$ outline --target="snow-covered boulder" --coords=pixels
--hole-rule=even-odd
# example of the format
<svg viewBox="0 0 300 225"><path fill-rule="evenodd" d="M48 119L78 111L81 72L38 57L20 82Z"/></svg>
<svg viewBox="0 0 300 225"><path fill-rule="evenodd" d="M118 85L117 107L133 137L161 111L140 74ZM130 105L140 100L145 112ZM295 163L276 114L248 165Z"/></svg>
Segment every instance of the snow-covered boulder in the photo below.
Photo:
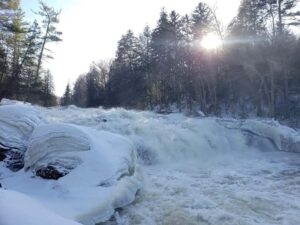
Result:
<svg viewBox="0 0 300 225"><path fill-rule="evenodd" d="M21 151L25 151L27 144L29 138L35 127L43 121L43 118L40 112L30 105L19 104L11 105L0 105L0 144L2 147L13 148L17 149Z"/></svg>
<svg viewBox="0 0 300 225"><path fill-rule="evenodd" d="M61 216L89 225L108 220L114 212L115 208L123 207L133 201L136 193L141 185L141 174L136 164L136 154L135 149L129 141L121 136L106 132L80 126L65 124L47 124L36 127L30 138L28 148L25 154L25 169L9 177L5 178L1 181L4 187L24 193L39 201L49 209ZM49 175L50 172L52 180L47 180L40 178Z"/></svg>
<svg viewBox="0 0 300 225"><path fill-rule="evenodd" d="M4 161L4 165L14 171L17 171L23 168L24 163L23 161L24 153L27 149L28 141L35 127L44 122L44 119L42 115L39 110L29 104L24 104L20 102L16 102L7 100L7 101L2 100L0 106L0 161Z"/></svg>
<svg viewBox="0 0 300 225"><path fill-rule="evenodd" d="M79 153L77 157L76 152L87 151L91 149L88 135L76 126L64 124L49 124L47 125L41 125L35 129L30 139L27 152L26 152L24 161L25 165L25 169L31 168L39 175L44 178L57 179L66 174L82 162Z"/></svg>
<svg viewBox="0 0 300 225"><path fill-rule="evenodd" d="M300 133L296 131L291 128L284 126L273 120L269 121L263 121L250 119L248 120L242 121L240 128L243 132L245 132L249 135L254 136L255 139L260 138L264 138L270 141L274 145L277 150L283 151L296 152L300 152Z"/></svg>

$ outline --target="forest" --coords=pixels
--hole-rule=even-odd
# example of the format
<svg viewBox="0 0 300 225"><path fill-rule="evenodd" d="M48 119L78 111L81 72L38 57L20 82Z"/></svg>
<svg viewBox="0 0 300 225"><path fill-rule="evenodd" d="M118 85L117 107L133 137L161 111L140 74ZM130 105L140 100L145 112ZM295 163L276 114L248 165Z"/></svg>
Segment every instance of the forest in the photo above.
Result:
<svg viewBox="0 0 300 225"><path fill-rule="evenodd" d="M68 84L61 100L55 96L51 72L43 68L43 62L54 57L47 47L50 42L60 42L62 33L55 28L59 21L59 11L40 1L40 9L36 14L38 19L31 24L26 21L18 0L0 0L0 98L16 99L46 106L74 104L79 107L122 107L131 109L154 110L167 113L175 108L179 111L185 111L192 115L197 115L200 110L206 115L219 116L227 115L240 118L255 117L267 117L290 121L295 125L300 117L300 41L299 37L300 11L296 0L242 0L236 16L226 28L219 19L215 9L202 2L198 4L190 15L180 15L175 11L168 12L164 9L161 10L156 27L152 28L146 26L143 33L136 35L129 29L119 40L115 57L111 60L92 63L88 72L79 76L74 84ZM211 32L217 35L223 41L220 47L208 50L201 45L201 40Z"/></svg>

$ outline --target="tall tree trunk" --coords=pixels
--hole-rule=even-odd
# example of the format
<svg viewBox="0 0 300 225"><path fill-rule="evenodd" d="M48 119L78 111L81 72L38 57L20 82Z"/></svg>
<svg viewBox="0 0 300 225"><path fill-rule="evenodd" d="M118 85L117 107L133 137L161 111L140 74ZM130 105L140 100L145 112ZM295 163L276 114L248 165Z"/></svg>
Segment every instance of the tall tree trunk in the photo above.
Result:
<svg viewBox="0 0 300 225"><path fill-rule="evenodd" d="M35 84L37 83L40 71L42 59L45 46L45 45L47 41L49 31L50 21L51 20L48 20L47 27L43 40L43 41L40 54L39 55L37 67L35 79Z"/></svg>
<svg viewBox="0 0 300 225"><path fill-rule="evenodd" d="M283 31L282 15L282 0L278 0L278 21L279 37L281 38Z"/></svg>

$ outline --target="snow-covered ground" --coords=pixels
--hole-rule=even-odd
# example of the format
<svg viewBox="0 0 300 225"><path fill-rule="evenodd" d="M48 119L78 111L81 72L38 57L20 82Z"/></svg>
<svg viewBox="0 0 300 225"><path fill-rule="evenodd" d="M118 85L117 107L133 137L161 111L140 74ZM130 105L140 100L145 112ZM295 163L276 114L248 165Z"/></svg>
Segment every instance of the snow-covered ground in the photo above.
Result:
<svg viewBox="0 0 300 225"><path fill-rule="evenodd" d="M79 144L73 143L62 148L67 149L73 149L74 145L80 147L83 151L76 152L76 158L88 163L91 159L86 158L84 148L94 142L98 147L104 142L96 138L108 133L111 138L112 148L119 148L114 152L122 152L127 141L132 143L137 152L139 163L144 175L144 183L133 203L117 210L112 219L104 224L144 224L148 225L157 224L228 224L232 225L239 224L278 224L295 225L300 223L300 153L300 133L271 120L225 120L217 118L190 118L180 114L161 115L150 112L129 111L122 109L82 109L72 106L46 109L39 107L34 108L43 115L47 122L36 129L31 138L30 144L25 156L25 168L28 164L34 167L59 161L61 163L70 162L74 164L73 155L69 150L63 154L63 160L51 151L45 155L39 153L36 146L43 146L48 136L54 137L60 129L79 140ZM53 194L56 198L51 202L49 196L43 196L26 192L43 203L45 207L60 215L83 223L87 222L69 213L78 215L79 210L67 210L68 205L63 204L64 190L58 195ZM77 182L78 188L70 187L66 189L71 193L68 197L74 197L87 190L93 190L94 184L92 178L89 184L83 184L80 177L90 173L88 168L84 173L77 172L85 168L83 163L72 172L56 181L47 182L47 188L62 185L68 178ZM18 172L23 174L18 179L2 168L0 172L0 182L9 189L24 193L24 185L17 185L28 172L24 171ZM101 193L90 191L90 196L83 196L77 200L81 201L86 198L97 198ZM123 189L126 185L120 185L121 189L116 189L111 192L125 196L129 195ZM88 212L87 208L98 203L100 199L82 207ZM119 161L116 168L128 168ZM131 186L138 187L133 183L142 180L139 178L132 181ZM64 124L62 130L54 124ZM85 146L85 136L90 140ZM116 204L116 209L126 204ZM112 166L110 174L116 174ZM36 181L29 185L39 186ZM47 130L47 135L43 135L43 130ZM102 186L110 185L110 180ZM128 203L133 200L124 198ZM67 154L72 154L71 161ZM78 136L78 132L86 134ZM107 143L109 138L103 138ZM125 190L135 190L131 187ZM30 152L33 157L29 160ZM92 215L97 214L96 209ZM95 168L96 172L101 168Z"/></svg>

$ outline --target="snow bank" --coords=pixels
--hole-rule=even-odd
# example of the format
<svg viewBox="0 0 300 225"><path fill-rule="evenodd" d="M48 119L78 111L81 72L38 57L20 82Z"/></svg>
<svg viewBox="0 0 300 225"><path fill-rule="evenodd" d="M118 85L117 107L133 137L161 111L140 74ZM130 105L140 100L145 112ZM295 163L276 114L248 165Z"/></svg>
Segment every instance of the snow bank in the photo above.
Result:
<svg viewBox="0 0 300 225"><path fill-rule="evenodd" d="M47 209L42 205L36 201L23 194L17 192L0 189L0 224L3 225L64 225L80 225L79 223L69 220L58 215Z"/></svg>
<svg viewBox="0 0 300 225"><path fill-rule="evenodd" d="M123 207L134 200L136 192L141 186L142 178L141 173L136 164L136 156L135 149L129 141L119 135L84 127L67 124L47 124L36 127L29 141L28 149L25 154L25 166L26 170L21 171L6 178L1 181L4 187L21 192L39 201L49 209L61 216L89 225L108 220L114 212L115 208ZM56 180L46 180L35 176L41 168L49 168L49 166L56 169L63 174Z"/></svg>
<svg viewBox="0 0 300 225"><path fill-rule="evenodd" d="M0 105L26 105L24 104L28 105L32 105L29 103L23 102L16 100L12 100L4 98L3 98L0 103Z"/></svg>
<svg viewBox="0 0 300 225"><path fill-rule="evenodd" d="M35 127L39 124L44 120L40 112L36 109L30 105L20 104L9 104L5 105L0 105L0 144L7 147L12 148L16 148L25 152L27 144L29 138Z"/></svg>

